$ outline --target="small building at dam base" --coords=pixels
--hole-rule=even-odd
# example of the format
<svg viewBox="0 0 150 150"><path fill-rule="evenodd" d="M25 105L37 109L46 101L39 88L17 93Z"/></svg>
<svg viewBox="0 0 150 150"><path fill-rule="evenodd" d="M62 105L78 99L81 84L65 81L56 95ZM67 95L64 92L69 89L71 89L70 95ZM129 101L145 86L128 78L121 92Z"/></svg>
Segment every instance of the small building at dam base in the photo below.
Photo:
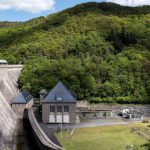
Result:
<svg viewBox="0 0 150 150"><path fill-rule="evenodd" d="M76 123L76 112L77 108L76 106L77 100L76 95L69 90L64 86L62 82L58 82L54 88L48 93L45 93L44 96L42 91L41 94L43 95L39 96L43 99L41 101L42 109L42 122L45 123Z"/></svg>
<svg viewBox="0 0 150 150"><path fill-rule="evenodd" d="M11 104L12 108L17 116L18 119L22 119L24 118L23 114L24 116L24 111L25 109L29 109L32 108L33 104L33 98L28 91L23 91L21 92L20 92L18 96L14 97Z"/></svg>

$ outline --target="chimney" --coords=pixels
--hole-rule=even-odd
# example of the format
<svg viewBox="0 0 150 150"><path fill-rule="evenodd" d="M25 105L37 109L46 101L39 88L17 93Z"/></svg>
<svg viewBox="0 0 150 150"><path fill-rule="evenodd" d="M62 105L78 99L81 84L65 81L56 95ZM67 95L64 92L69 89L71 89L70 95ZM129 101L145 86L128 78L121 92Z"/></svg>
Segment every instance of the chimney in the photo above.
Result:
<svg viewBox="0 0 150 150"><path fill-rule="evenodd" d="M43 89L39 92L40 96L40 106L42 102L42 99L43 101L45 94L48 92L44 89Z"/></svg>

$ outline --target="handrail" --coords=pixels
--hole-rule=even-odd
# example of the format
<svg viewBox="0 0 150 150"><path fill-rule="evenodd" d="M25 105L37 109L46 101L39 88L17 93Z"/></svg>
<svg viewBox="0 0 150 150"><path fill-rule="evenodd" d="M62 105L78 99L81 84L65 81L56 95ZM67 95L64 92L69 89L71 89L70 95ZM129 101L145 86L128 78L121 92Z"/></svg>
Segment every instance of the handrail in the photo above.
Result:
<svg viewBox="0 0 150 150"><path fill-rule="evenodd" d="M33 129L35 132L35 133L42 143L47 146L56 150L65 150L63 148L59 146L52 142L42 129L38 123L34 115L32 107L31 109L28 109L28 112L29 120ZM37 129L40 133L41 136L42 134L42 137L38 135L38 134L35 130L36 127Z"/></svg>

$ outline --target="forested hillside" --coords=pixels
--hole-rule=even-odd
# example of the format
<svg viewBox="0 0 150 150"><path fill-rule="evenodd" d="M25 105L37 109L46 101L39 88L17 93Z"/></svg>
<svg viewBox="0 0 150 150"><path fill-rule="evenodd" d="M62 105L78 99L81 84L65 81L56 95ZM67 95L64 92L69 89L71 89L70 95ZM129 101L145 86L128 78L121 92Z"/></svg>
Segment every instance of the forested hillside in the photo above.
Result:
<svg viewBox="0 0 150 150"><path fill-rule="evenodd" d="M10 26L6 28L0 28L0 59L6 59L11 63L24 63L25 66L19 81L21 89L29 90L34 96L38 96L39 91L43 88L51 89L59 79L78 95L78 99L86 99L95 102L103 102L134 103L150 103L150 6L136 7L125 7L111 3L95 3L91 3L81 4L69 9L45 17L41 17L33 19L15 26Z"/></svg>
<svg viewBox="0 0 150 150"><path fill-rule="evenodd" d="M21 25L23 24L20 22L13 22L3 21L5 22L0 22L0 28L14 27L19 27L17 26Z"/></svg>

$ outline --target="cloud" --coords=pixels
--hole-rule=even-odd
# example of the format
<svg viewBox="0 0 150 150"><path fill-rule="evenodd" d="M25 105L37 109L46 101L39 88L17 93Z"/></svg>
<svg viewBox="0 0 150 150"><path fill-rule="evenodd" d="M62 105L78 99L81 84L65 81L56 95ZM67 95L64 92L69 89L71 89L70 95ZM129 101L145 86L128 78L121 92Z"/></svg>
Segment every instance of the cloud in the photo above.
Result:
<svg viewBox="0 0 150 150"><path fill-rule="evenodd" d="M0 0L0 10L5 10L12 9L24 11L34 13L39 13L43 11L51 9L51 10L54 9L55 1L56 0Z"/></svg>
<svg viewBox="0 0 150 150"><path fill-rule="evenodd" d="M112 2L117 3L123 5L135 6L144 5L150 5L150 0L105 0L108 2Z"/></svg>

